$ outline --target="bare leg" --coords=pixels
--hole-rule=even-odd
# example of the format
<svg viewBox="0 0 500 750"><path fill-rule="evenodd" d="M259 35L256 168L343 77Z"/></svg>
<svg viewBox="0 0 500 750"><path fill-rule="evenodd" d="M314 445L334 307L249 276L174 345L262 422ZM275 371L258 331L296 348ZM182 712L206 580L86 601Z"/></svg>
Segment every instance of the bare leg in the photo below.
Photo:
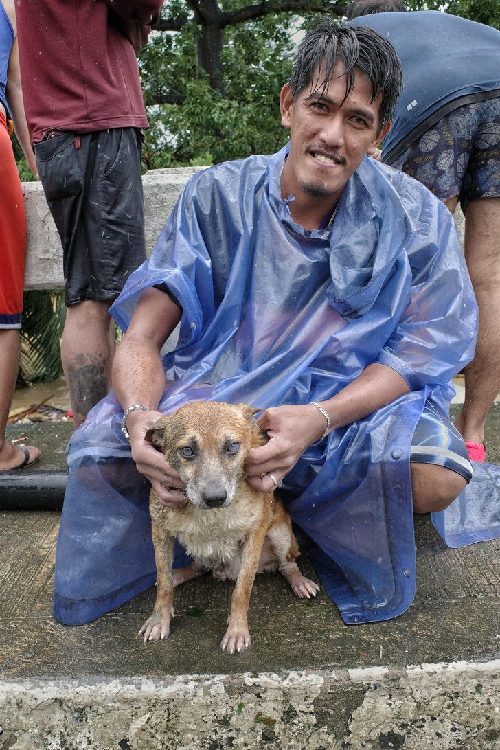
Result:
<svg viewBox="0 0 500 750"><path fill-rule="evenodd" d="M0 334L0 470L6 470L17 467L23 460L23 451L5 440L5 433L9 412L14 394L19 365L20 352L19 333L18 329L1 329ZM40 455L40 451L32 446L27 446L30 454L30 463Z"/></svg>
<svg viewBox="0 0 500 750"><path fill-rule="evenodd" d="M465 257L479 308L479 330L474 360L464 369L465 383L465 395L464 404L455 424L466 441L477 443L483 442L486 417L500 389L500 331L498 325L500 317L500 198L485 198L471 201L467 208L465 230Z"/></svg>
<svg viewBox="0 0 500 750"><path fill-rule="evenodd" d="M108 311L110 303L102 301L87 301L67 307L65 325L61 343L61 353L63 368L67 380L75 425L76 427L84 421L89 410L106 395L110 384L110 372L114 348L114 326Z"/></svg>
<svg viewBox="0 0 500 750"><path fill-rule="evenodd" d="M466 480L453 471L437 465L411 463L411 473L413 497L413 509L415 513L422 514L444 510L458 495L466 487Z"/></svg>

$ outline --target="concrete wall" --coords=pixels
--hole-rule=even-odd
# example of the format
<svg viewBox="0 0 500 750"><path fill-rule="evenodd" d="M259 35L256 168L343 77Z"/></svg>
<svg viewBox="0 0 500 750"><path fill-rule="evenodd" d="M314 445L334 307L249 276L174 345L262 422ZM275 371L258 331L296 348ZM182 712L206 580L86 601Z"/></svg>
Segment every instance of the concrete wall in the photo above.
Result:
<svg viewBox="0 0 500 750"><path fill-rule="evenodd" d="M64 284L62 268L62 251L60 241L42 189L41 183L37 181L23 184L27 217L28 237L28 245L25 284L26 289L62 288ZM151 251L178 196L187 180L194 172L199 171L200 167L152 170L143 176L145 199L145 224L147 252Z"/></svg>
<svg viewBox="0 0 500 750"><path fill-rule="evenodd" d="M59 237L46 202L42 187L40 182L23 183L27 215L28 241L25 288L30 289L63 288L62 260L62 253ZM174 204L186 180L201 167L188 168L166 169L152 170L144 175L146 246L149 253L154 245ZM463 215L457 210L457 224L463 236Z"/></svg>

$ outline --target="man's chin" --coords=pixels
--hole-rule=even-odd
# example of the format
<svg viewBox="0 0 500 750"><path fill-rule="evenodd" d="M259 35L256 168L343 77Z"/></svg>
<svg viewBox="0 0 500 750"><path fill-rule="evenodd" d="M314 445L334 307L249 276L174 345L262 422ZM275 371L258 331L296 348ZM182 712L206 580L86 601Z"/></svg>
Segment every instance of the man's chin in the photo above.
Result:
<svg viewBox="0 0 500 750"><path fill-rule="evenodd" d="M303 182L298 184L303 192L303 193L311 197L319 199L326 198L333 196L338 190L335 189L322 183L307 182Z"/></svg>

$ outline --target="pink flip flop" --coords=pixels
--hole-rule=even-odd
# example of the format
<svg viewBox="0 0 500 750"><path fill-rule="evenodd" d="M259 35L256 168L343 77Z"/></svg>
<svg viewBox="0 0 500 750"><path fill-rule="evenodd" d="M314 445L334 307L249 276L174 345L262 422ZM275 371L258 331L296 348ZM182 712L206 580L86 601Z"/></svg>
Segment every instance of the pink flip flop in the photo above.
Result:
<svg viewBox="0 0 500 750"><path fill-rule="evenodd" d="M465 442L466 447L469 459L474 462L485 463L486 454L486 449L484 443L479 443Z"/></svg>

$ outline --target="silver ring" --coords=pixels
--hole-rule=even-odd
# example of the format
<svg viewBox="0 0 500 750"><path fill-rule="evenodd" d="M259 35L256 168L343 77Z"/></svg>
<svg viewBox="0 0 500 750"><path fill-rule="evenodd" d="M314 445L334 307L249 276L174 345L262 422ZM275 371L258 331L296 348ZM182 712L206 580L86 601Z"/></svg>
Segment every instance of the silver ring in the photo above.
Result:
<svg viewBox="0 0 500 750"><path fill-rule="evenodd" d="M268 472L267 474L271 479L276 487L278 487L278 481L275 476L272 472Z"/></svg>

